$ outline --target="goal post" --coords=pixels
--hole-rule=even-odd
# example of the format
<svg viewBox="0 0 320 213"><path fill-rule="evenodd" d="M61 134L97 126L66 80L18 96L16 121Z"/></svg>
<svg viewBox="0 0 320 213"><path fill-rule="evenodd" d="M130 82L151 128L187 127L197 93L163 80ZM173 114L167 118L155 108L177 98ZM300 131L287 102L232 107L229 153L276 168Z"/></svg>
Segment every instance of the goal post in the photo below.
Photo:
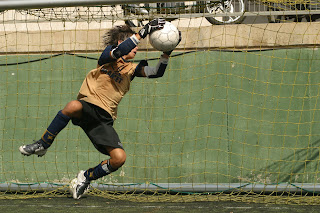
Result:
<svg viewBox="0 0 320 213"><path fill-rule="evenodd" d="M182 32L182 41L172 54L164 77L156 79L135 78L128 93L119 105L119 113L114 125L127 153L127 160L123 167L116 172L92 183L91 195L136 201L209 201L222 200L295 203L319 203L314 198L320 192L319 177L319 131L320 126L319 85L319 22L300 22L212 25L202 13L171 14L154 10L152 15L169 19ZM90 5L93 1L77 1L77 5L70 5L72 1L51 1L46 5L40 6L44 1L21 1L11 1L21 3L16 9L10 6L0 12L0 199L11 198L21 195L26 197L65 196L70 182L79 171L93 166L107 158L95 149L83 131L70 123L58 136L44 158L22 156L18 150L19 146L39 139L57 112L77 96L81 83L88 72L97 66L97 60L103 50L102 36L111 27L125 23L129 18L136 24L147 22L141 14L125 14L121 1L97 1L96 5ZM140 43L135 62L147 59L151 65L156 63L161 53L152 48L147 38ZM132 4L155 3L154 1L125 1ZM29 7L26 2L36 4Z"/></svg>

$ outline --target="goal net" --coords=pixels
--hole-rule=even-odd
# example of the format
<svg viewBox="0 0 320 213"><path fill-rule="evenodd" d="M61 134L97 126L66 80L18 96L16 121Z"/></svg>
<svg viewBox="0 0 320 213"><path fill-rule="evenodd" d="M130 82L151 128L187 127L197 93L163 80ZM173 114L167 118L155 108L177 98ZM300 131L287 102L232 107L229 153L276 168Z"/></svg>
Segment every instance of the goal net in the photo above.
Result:
<svg viewBox="0 0 320 213"><path fill-rule="evenodd" d="M92 183L91 195L138 201L205 201L223 200L295 203L320 203L316 199L319 191L320 106L318 102L320 87L319 22L293 22L214 25L206 18L209 14L200 6L191 8L189 3L180 7L160 6L114 5L6 10L0 11L0 198L14 198L20 194L26 197L49 196L64 196L68 194L68 185L78 172L94 166L107 158L96 150L83 131L70 123L58 136L44 157L22 156L17 147L39 139L58 111L70 101L76 99L81 83L88 72L97 66L97 60L103 50L102 37L106 31L116 25L131 24L136 31L148 18L163 17L172 22L182 33L182 41L172 55L164 77L156 79L135 78L128 93L119 106L118 118L114 124L127 153L127 162L116 172ZM155 65L161 53L152 48L147 38L141 42L135 62L144 59Z"/></svg>

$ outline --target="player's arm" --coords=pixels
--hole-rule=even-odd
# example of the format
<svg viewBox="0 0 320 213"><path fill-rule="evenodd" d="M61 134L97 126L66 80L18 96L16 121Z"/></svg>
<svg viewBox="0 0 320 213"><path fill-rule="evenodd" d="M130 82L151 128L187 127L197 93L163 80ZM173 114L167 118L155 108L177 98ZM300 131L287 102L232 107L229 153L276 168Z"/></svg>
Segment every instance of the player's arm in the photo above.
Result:
<svg viewBox="0 0 320 213"><path fill-rule="evenodd" d="M156 66L155 67L151 66L149 66L147 61L145 60L140 61L135 70L134 76L139 77L158 78L163 76L164 74L168 63L169 57L166 53L162 54Z"/></svg>
<svg viewBox="0 0 320 213"><path fill-rule="evenodd" d="M98 67L102 66L102 65L118 59L121 57L130 53L132 49L134 49L138 44L141 39L143 39L149 34L155 30L162 29L165 23L165 19L161 18L158 18L151 21L147 24L135 34L128 38L117 46L107 46L106 48L101 55L98 62Z"/></svg>
<svg viewBox="0 0 320 213"><path fill-rule="evenodd" d="M132 49L134 49L138 44L141 38L139 35L135 34L133 35L122 42L117 46L107 46L103 52L102 53L98 61L98 63L97 67L99 67L103 65L104 64L109 63L116 60L121 57L130 53Z"/></svg>

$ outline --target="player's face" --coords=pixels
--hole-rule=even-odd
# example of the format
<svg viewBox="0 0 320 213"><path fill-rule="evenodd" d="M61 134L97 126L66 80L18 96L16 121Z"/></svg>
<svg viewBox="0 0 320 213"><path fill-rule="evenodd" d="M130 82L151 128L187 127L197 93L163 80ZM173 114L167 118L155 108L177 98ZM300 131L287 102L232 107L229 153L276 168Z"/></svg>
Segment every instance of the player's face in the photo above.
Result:
<svg viewBox="0 0 320 213"><path fill-rule="evenodd" d="M138 50L138 49L137 45L134 49L132 49L130 53L124 56L126 58L124 59L130 60L128 59L133 59L135 56Z"/></svg>

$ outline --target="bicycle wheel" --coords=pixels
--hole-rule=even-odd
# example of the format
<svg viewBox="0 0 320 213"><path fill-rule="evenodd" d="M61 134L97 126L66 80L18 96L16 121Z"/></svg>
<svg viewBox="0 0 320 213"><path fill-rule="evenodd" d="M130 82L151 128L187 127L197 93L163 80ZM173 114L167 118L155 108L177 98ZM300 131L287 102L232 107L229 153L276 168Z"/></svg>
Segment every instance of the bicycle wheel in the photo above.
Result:
<svg viewBox="0 0 320 213"><path fill-rule="evenodd" d="M231 16L222 16L206 17L207 20L212 24L232 24L241 23L245 18L246 17L242 14L246 11L246 4L245 0L223 0L219 1L206 1L206 4L204 10L207 13L220 15L227 14L231 14ZM232 17L232 13L237 13L233 16Z"/></svg>

